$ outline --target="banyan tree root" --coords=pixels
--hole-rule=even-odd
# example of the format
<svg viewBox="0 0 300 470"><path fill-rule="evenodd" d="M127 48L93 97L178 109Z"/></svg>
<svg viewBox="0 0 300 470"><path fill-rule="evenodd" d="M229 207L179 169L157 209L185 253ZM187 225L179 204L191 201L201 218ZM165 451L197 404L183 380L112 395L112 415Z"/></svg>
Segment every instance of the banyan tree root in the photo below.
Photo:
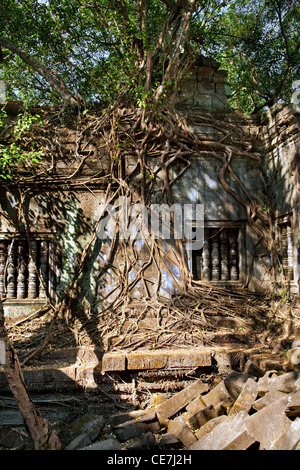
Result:
<svg viewBox="0 0 300 470"><path fill-rule="evenodd" d="M68 322L63 318L57 318L56 323L52 328L51 339L47 333L51 321L51 314L17 326L10 325L9 334L21 356L26 355L24 362L38 364L40 359L44 361L47 353L54 349L63 349L67 347L78 347L95 348L99 351L133 351L140 348L150 350L210 346L224 341L250 347L261 345L261 341L270 324L276 325L271 313L270 298L244 292L230 292L224 289L210 286L204 283L200 283L170 299L159 297L155 299L144 299L119 303L101 313L95 311L84 323L81 319L73 317L72 322ZM39 341L43 344L43 349L39 346ZM280 321L277 326L279 335ZM45 337L41 337L43 330Z"/></svg>
<svg viewBox="0 0 300 470"><path fill-rule="evenodd" d="M52 172L56 168L57 158L70 160L59 134L60 130L50 125L39 129L28 140L28 144L34 139L39 142L39 147L47 146L47 166L34 176L23 176L19 183L28 187L34 182L35 187L50 182L72 186L77 176L82 175L89 162L86 150L90 144L95 146L100 165L109 158L110 170L105 176L99 175L99 169L80 180L87 187L89 183L105 185L107 189L107 204L121 196L127 196L132 202L143 204L148 210L153 199L173 205L172 185L192 166L192 157L216 158L222 165L219 177L224 190L245 208L249 225L266 247L273 261L276 249L272 235L272 221L270 215L264 212L233 171L232 162L235 158L251 159L255 165L260 165L260 156L252 150L252 145L241 126L227 122L220 122L211 116L192 113L180 113L173 110L164 109L150 116L142 109L113 108L111 112L103 115L86 117L77 132L76 147L73 153L72 169L59 176ZM180 273L180 283L170 268L167 251L149 234L147 259L141 259L133 240L113 240L108 256L96 275L95 299L99 298L109 305L106 310L96 308L86 320L86 324L96 319L95 328L103 340L105 349L111 347L111 338L120 337L115 343L120 347L133 347L146 341L148 345L175 344L180 332L189 332L197 327L200 332L198 337L203 341L203 329L214 329L212 310L236 316L242 324L250 311L258 318L265 306L259 309L253 296L251 305L247 300L247 293L236 302L215 287L207 285L196 286L187 268L181 239L169 246L170 258ZM137 320L128 335L122 327L128 314L127 308L138 283L144 288L142 298L150 308L153 291L149 292L149 283L155 283L154 290L155 296L159 293L162 281L162 269L166 270L182 293L179 306L174 300L167 307L163 301L152 307L158 318L158 332L149 331L144 338L127 341L129 335L137 337L140 331ZM74 276L55 309L55 319L62 312L66 319L76 319L81 306L73 307L78 299L77 293L86 265L86 260L90 257L97 238L94 231L78 258ZM99 285L104 281L108 269L115 273L118 282L106 299L99 296ZM212 127L221 133L220 141L210 140L196 133L196 126ZM160 312L169 308L169 320L163 327L159 320ZM147 269L151 266L157 272L155 281L147 279ZM229 174L239 188L239 192L228 183ZM126 260L122 269L115 260L120 258ZM185 297L193 304L183 309ZM172 179L170 170L176 166L176 175ZM112 294L118 292L115 299Z"/></svg>

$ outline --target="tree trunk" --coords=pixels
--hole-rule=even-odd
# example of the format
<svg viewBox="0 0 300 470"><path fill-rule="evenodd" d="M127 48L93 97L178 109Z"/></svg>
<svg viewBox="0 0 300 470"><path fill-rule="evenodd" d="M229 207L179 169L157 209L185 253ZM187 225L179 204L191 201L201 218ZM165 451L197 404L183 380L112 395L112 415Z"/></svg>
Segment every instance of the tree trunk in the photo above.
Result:
<svg viewBox="0 0 300 470"><path fill-rule="evenodd" d="M168 64L163 74L162 81L154 93L154 103L158 104L162 98L167 87L168 83L172 82L174 88L176 89L179 82L185 73L190 63L190 49L187 42L192 16L196 10L199 2L198 0L178 0L171 11L167 20L165 23L163 34L159 42L163 45L163 54L169 57Z"/></svg>
<svg viewBox="0 0 300 470"><path fill-rule="evenodd" d="M35 450L60 450L60 442L54 431L51 431L49 423L45 419L44 420L32 401L25 383L19 361L15 350L7 334L7 331L5 325L4 312L2 303L0 300L0 342L4 343L5 352L2 361L4 364L4 368L8 381L9 386L15 398L23 418L25 424L33 440Z"/></svg>

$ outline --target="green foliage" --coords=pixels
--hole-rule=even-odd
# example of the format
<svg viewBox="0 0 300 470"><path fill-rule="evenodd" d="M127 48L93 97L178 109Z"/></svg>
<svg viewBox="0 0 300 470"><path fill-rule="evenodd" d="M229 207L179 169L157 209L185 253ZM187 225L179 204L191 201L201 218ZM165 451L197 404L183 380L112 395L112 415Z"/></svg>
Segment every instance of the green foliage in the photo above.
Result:
<svg viewBox="0 0 300 470"><path fill-rule="evenodd" d="M32 130L33 125L40 121L40 116L38 115L32 116L26 109L23 113L18 115L18 118L11 131L9 140L10 142L6 145L0 144L0 178L5 180L13 178L13 169L18 165L22 163L25 164L29 162L37 164L44 153L40 150L36 150L33 148L29 151L25 151L21 148L21 144L24 134ZM4 125L7 114L3 107L0 113L0 128Z"/></svg>
<svg viewBox="0 0 300 470"><path fill-rule="evenodd" d="M137 0L32 0L2 0L0 6L0 36L9 39L44 64L53 68L65 82L71 91L84 97L89 107L96 103L105 108L126 89L128 98L143 108L149 96L145 87L147 54L152 52L155 56L151 72L151 91L160 85L170 59L180 24L180 8L171 11L167 1L159 0L147 0L143 26L139 16ZM300 78L299 34L300 10L298 0L200 0L198 8L191 20L188 48L183 42L181 50L191 50L217 59L229 74L229 82L233 91L230 99L231 105L249 113L256 111L267 103L277 99L290 103L293 81ZM60 98L44 79L25 64L16 54L3 50L4 60L0 67L0 79L6 81L7 99L19 99L22 93L32 90L30 103L53 104L60 102ZM166 87L173 86L171 77Z"/></svg>
<svg viewBox="0 0 300 470"><path fill-rule="evenodd" d="M207 51L220 61L222 68L229 72L229 82L234 90L230 102L233 107L238 107L246 112L250 113L267 104L272 104L278 100L287 103L291 102L292 84L295 79L300 76L299 28L300 18L300 9L298 0L234 0L227 3L226 9L218 13L209 24L204 42Z"/></svg>

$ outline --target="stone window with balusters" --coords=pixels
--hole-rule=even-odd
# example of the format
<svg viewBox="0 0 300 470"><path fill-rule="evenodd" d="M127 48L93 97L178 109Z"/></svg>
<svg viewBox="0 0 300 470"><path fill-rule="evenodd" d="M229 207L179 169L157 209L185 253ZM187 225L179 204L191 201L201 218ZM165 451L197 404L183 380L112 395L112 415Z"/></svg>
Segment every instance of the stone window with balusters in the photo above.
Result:
<svg viewBox="0 0 300 470"><path fill-rule="evenodd" d="M239 281L240 277L239 266L239 261L240 257L238 240L239 232L239 227L225 227L213 228L205 228L204 233L203 249L192 251L192 271L195 280L210 281Z"/></svg>
<svg viewBox="0 0 300 470"><path fill-rule="evenodd" d="M277 239L282 266L283 273L285 280L290 281L294 280L294 271L293 248L293 238L292 225L291 221L289 217L285 217L279 220L277 224ZM279 273L278 277L282 276Z"/></svg>
<svg viewBox="0 0 300 470"><path fill-rule="evenodd" d="M34 237L29 240L26 236L19 235L13 238L0 239L0 298L9 300L16 299L22 300L23 299L32 300L45 299L53 296L55 284L54 267L53 258L54 260L53 242L51 238L47 237Z"/></svg>

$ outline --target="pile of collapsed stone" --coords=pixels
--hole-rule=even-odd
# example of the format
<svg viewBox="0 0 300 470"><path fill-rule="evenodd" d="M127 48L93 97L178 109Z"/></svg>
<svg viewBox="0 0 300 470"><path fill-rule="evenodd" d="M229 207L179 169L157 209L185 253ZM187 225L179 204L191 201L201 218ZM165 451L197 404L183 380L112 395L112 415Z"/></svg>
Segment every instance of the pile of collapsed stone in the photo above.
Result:
<svg viewBox="0 0 300 470"><path fill-rule="evenodd" d="M199 379L168 399L156 399L147 409L117 414L106 420L100 416L85 415L61 431L61 437L65 443L65 450L151 450L155 449L184 450L245 450L250 448L265 450L300 450L300 372L295 371L282 373L270 371L259 377L235 371L231 371L222 379L210 386Z"/></svg>
<svg viewBox="0 0 300 470"><path fill-rule="evenodd" d="M167 398L163 395L152 395L152 401L146 409L117 413L108 418L97 415L85 414L69 424L65 425L57 423L57 431L64 450L108 450L113 451L126 450L130 451L203 450L300 450L300 371L282 372L269 371L265 372L249 366L246 372L231 371L223 377L219 376L210 384L200 379L194 381L183 389ZM19 430L2 427L0 431L0 449L27 449L29 444L28 437Z"/></svg>

